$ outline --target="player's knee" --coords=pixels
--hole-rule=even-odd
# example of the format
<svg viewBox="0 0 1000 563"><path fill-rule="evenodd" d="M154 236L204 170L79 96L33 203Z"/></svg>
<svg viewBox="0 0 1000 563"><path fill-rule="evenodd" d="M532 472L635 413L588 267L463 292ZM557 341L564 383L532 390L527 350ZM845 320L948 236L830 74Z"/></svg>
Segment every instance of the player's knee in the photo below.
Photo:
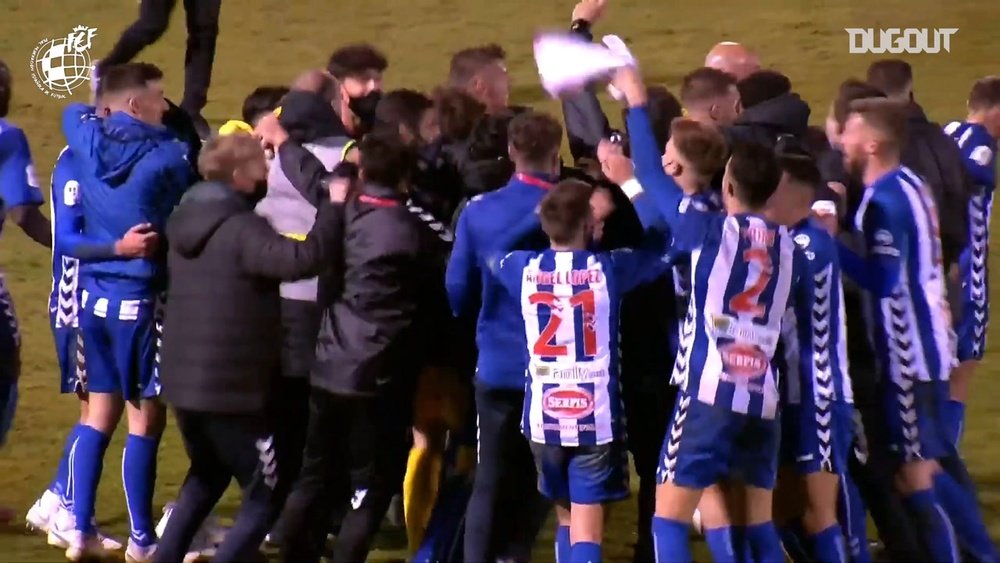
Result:
<svg viewBox="0 0 1000 563"><path fill-rule="evenodd" d="M655 497L655 513L657 517L681 521L690 521L702 495L703 490L692 489L676 485L670 482L666 482L657 486Z"/></svg>
<svg viewBox="0 0 1000 563"><path fill-rule="evenodd" d="M129 434L147 437L158 437L162 435L166 422L166 415L164 406L157 400L132 401L128 405L128 420Z"/></svg>
<svg viewBox="0 0 1000 563"><path fill-rule="evenodd" d="M117 425L122 413L124 406L124 400L118 395L106 393L91 393L86 416L85 424L104 434L111 434Z"/></svg>

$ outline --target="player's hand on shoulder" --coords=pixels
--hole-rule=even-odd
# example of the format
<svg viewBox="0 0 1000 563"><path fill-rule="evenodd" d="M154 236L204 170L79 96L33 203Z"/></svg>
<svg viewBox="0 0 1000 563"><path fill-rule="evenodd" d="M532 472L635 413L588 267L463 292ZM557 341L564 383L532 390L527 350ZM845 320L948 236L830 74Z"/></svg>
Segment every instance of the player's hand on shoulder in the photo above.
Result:
<svg viewBox="0 0 1000 563"><path fill-rule="evenodd" d="M156 232L152 230L152 225L148 223L143 223L131 227L120 240L115 243L115 251L116 255L127 258L136 258L149 257L156 253L158 246L159 236Z"/></svg>
<svg viewBox="0 0 1000 563"><path fill-rule="evenodd" d="M261 141L264 148L276 148L288 140L288 134L281 125L277 116L271 113L260 118L256 127L254 133Z"/></svg>
<svg viewBox="0 0 1000 563"><path fill-rule="evenodd" d="M580 20L586 21L592 25L596 23L603 15L608 0L582 0L574 6L571 21L574 22Z"/></svg>

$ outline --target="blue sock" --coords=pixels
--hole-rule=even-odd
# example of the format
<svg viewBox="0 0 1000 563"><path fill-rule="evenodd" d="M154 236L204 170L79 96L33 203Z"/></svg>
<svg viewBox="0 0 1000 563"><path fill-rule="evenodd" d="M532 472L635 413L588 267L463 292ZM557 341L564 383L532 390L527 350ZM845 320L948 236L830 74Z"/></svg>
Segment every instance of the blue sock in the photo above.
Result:
<svg viewBox="0 0 1000 563"><path fill-rule="evenodd" d="M796 563L804 563L812 560L811 553L811 542L807 535L800 519L796 518L788 522L779 528L779 535L783 546L790 559Z"/></svg>
<svg viewBox="0 0 1000 563"><path fill-rule="evenodd" d="M746 527L746 537L752 549L753 561L760 563L770 563L774 562L779 563L784 561L784 555L776 528L773 522L766 522L766 523L749 526Z"/></svg>
<svg viewBox="0 0 1000 563"><path fill-rule="evenodd" d="M579 542L572 544L570 561L573 563L601 563L602 559L601 548L601 544L590 542Z"/></svg>
<svg viewBox="0 0 1000 563"><path fill-rule="evenodd" d="M814 559L819 563L842 563L848 560L845 545L843 533L839 525L835 524L818 533L811 536L813 548Z"/></svg>
<svg viewBox="0 0 1000 563"><path fill-rule="evenodd" d="M958 449L964 427L965 413L965 407L964 403L952 399L947 401L944 406L943 413L943 420L947 437L955 448Z"/></svg>
<svg viewBox="0 0 1000 563"><path fill-rule="evenodd" d="M655 559L656 563L681 563L693 561L689 545L690 523L653 516L652 525Z"/></svg>
<svg viewBox="0 0 1000 563"><path fill-rule="evenodd" d="M868 563L872 562L867 539L867 512L859 489L849 475L842 473L841 478L840 497L838 505L838 518L842 529L845 535L847 550L852 563Z"/></svg>
<svg viewBox="0 0 1000 563"><path fill-rule="evenodd" d="M976 559L983 561L992 560L995 549L985 525L974 494L960 484L948 473L942 472L936 475L934 479L934 489L935 495L948 517L954 525L955 535L964 548Z"/></svg>
<svg viewBox="0 0 1000 563"><path fill-rule="evenodd" d="M126 439L122 467L124 489L131 526L131 537L138 545L147 546L156 542L152 510L152 504L156 474L157 454L159 439L129 434Z"/></svg>
<svg viewBox="0 0 1000 563"><path fill-rule="evenodd" d="M556 563L569 563L571 559L570 528L569 526L558 526L555 538L555 549Z"/></svg>
<svg viewBox="0 0 1000 563"><path fill-rule="evenodd" d="M70 461L71 477L73 484L73 510L78 530L88 535L93 533L93 522L97 490L103 468L104 455L110 441L110 437L89 426L84 425L79 427L77 434L76 445L73 449Z"/></svg>
<svg viewBox="0 0 1000 563"><path fill-rule="evenodd" d="M752 547L748 538L746 526L732 526L731 531L735 553L739 561L750 563L754 560Z"/></svg>
<svg viewBox="0 0 1000 563"><path fill-rule="evenodd" d="M57 466L57 470L53 480L48 489L50 491L60 497L62 504L67 507L71 505L71 493L69 490L70 479L69 478L69 457L77 436L82 425L78 423L70 430L67 436L62 455Z"/></svg>
<svg viewBox="0 0 1000 563"><path fill-rule="evenodd" d="M924 490L912 494L904 499L907 507L918 523L918 530L923 538L929 553L930 559L939 562L951 562L959 560L957 547L952 525L942 507L937 503L935 494L933 490Z"/></svg>
<svg viewBox="0 0 1000 563"><path fill-rule="evenodd" d="M728 527L708 529L704 532L706 541L711 553L713 561L719 563L736 563L738 560L734 546L732 528Z"/></svg>

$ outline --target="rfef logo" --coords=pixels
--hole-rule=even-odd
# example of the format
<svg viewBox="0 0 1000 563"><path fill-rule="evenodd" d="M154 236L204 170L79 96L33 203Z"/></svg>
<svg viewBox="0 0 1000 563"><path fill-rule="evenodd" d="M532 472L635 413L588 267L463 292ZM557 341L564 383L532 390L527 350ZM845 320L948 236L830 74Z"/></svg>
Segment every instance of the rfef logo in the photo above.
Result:
<svg viewBox="0 0 1000 563"><path fill-rule="evenodd" d="M543 393L543 411L549 416L562 419L566 418L577 419L588 416L594 412L594 403L593 396L588 392L582 389L553 389Z"/></svg>
<svg viewBox="0 0 1000 563"><path fill-rule="evenodd" d="M923 29L915 28L893 28L876 30L871 28L844 28L849 34L849 54L861 54L865 53L882 54L886 53L897 54L905 53L912 54L924 53L933 54L939 53L942 49L946 52L950 52L950 39L957 32L958 28Z"/></svg>

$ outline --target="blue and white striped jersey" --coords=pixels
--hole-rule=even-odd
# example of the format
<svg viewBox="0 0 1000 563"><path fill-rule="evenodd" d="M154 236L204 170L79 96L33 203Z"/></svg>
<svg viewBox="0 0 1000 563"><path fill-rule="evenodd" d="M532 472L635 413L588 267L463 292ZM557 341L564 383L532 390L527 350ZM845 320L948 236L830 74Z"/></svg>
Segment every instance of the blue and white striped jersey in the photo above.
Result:
<svg viewBox="0 0 1000 563"><path fill-rule="evenodd" d="M655 226L648 208L654 206L673 234L672 252L690 255L692 296L681 329L673 380L687 394L705 403L758 418L773 419L777 416L779 399L778 376L772 364L780 336L781 323L805 260L787 229L752 214L727 215L698 209L694 206L679 207L684 195L672 178L663 171L646 108L631 108L627 118L637 179L644 193L633 202L645 227Z"/></svg>
<svg viewBox="0 0 1000 563"><path fill-rule="evenodd" d="M544 250L511 252L501 262L496 275L504 287L519 300L529 354L522 431L532 442L565 446L594 446L625 439L618 376L618 321L621 298L627 292L662 275L669 266L660 253L624 250L605 252Z"/></svg>
<svg viewBox="0 0 1000 563"><path fill-rule="evenodd" d="M687 309L691 291L690 262L687 255L681 252L676 253L668 251L674 263L672 274L678 306L678 311L682 311ZM723 208L719 194L714 189L709 189L697 194L685 196L681 201L679 211L683 214L689 205L697 211L709 212L722 212Z"/></svg>
<svg viewBox="0 0 1000 563"><path fill-rule="evenodd" d="M855 216L855 227L864 235L867 258L862 258L839 243L841 270L871 294L870 336L883 368L896 383L918 381L947 381L956 361L951 313L947 299L937 212L931 192L924 182L908 168L901 166L868 186Z"/></svg>
<svg viewBox="0 0 1000 563"><path fill-rule="evenodd" d="M803 277L793 293L791 306L787 309L781 331L786 370L783 382L783 400L788 404L814 403L820 406L835 401L853 403L853 391L848 369L846 323L841 276L836 243L832 236L812 219L808 218L790 228L793 239L806 257Z"/></svg>
<svg viewBox="0 0 1000 563"><path fill-rule="evenodd" d="M49 302L49 308L53 328L78 327L79 282L79 260L66 253L68 242L64 233L68 232L83 234L83 216L80 207L80 187L73 170L73 155L66 146L60 153L53 170L50 189L50 212L53 242L52 251L52 285Z"/></svg>
<svg viewBox="0 0 1000 563"><path fill-rule="evenodd" d="M951 122L944 130L955 140L964 159L966 168L975 185L975 191L969 201L969 232L968 245L959 259L963 285L967 293L967 303L973 308L966 313L976 316L972 321L976 333L971 336L974 357L981 357L989 311L988 262L989 230L996 179L996 164L997 142L983 125L967 122Z"/></svg>

